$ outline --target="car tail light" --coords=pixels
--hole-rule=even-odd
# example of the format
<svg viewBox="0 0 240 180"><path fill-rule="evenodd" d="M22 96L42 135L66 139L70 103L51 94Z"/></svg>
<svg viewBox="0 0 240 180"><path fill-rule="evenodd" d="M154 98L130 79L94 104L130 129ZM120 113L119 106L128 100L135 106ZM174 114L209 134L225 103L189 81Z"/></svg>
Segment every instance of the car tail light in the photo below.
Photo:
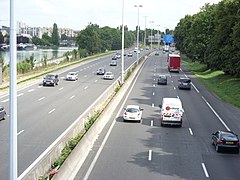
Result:
<svg viewBox="0 0 240 180"><path fill-rule="evenodd" d="M224 143L221 139L220 142L219 140L217 144L224 144Z"/></svg>
<svg viewBox="0 0 240 180"><path fill-rule="evenodd" d="M127 115L127 112L124 112L124 115Z"/></svg>

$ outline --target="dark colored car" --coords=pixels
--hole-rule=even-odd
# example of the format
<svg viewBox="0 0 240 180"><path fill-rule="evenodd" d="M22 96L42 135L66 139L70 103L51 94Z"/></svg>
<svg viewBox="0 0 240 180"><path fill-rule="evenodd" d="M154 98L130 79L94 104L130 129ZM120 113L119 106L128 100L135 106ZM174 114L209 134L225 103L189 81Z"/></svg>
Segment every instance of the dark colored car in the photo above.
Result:
<svg viewBox="0 0 240 180"><path fill-rule="evenodd" d="M215 133L212 134L212 143L215 147L215 150L218 152L223 149L232 149L236 151L236 153L239 153L239 140L238 135L230 131L220 131L220 130Z"/></svg>
<svg viewBox="0 0 240 180"><path fill-rule="evenodd" d="M97 71L97 75L104 75L106 71L103 67L100 67Z"/></svg>
<svg viewBox="0 0 240 180"><path fill-rule="evenodd" d="M157 80L157 84L160 85L167 85L167 76L165 75L159 75L159 76Z"/></svg>
<svg viewBox="0 0 240 180"><path fill-rule="evenodd" d="M43 80L43 86L50 85L50 86L54 86L59 84L59 79L58 75L50 74L49 74L45 76Z"/></svg>
<svg viewBox="0 0 240 180"><path fill-rule="evenodd" d="M159 56L159 52L157 50L155 53L156 56Z"/></svg>
<svg viewBox="0 0 240 180"><path fill-rule="evenodd" d="M180 89L189 89L190 91L191 87L191 79L189 78L181 78L177 81L179 82L178 87Z"/></svg>
<svg viewBox="0 0 240 180"><path fill-rule="evenodd" d="M2 120L6 119L6 112L4 107L0 105L0 120Z"/></svg>

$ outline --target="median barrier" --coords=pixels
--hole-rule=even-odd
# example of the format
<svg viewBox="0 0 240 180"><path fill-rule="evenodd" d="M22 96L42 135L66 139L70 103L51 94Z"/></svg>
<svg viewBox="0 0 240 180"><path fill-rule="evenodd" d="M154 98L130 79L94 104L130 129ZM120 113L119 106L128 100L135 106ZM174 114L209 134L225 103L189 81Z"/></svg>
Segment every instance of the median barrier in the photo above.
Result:
<svg viewBox="0 0 240 180"><path fill-rule="evenodd" d="M95 141L109 119L108 115L112 113L116 107L116 103L119 103L124 94L130 85L135 76L142 65L145 61L147 57L143 59L145 60L140 62L136 68L136 69L126 82L125 82L117 95L115 96L116 93L115 90L119 85L120 77L110 86L106 89L104 93L83 113L49 146L24 172L18 177L18 180L38 180L42 176L46 174L50 170L52 165L59 157L63 149L67 144L69 140L75 137L85 129L85 125L88 121L88 118L94 115L98 111L102 113L98 119L93 125L86 133L67 159L59 169L59 173L52 177L55 179L73 179L79 167L81 166L88 154ZM138 61L136 61L129 69L133 67ZM114 105L107 106L109 103L113 103Z"/></svg>

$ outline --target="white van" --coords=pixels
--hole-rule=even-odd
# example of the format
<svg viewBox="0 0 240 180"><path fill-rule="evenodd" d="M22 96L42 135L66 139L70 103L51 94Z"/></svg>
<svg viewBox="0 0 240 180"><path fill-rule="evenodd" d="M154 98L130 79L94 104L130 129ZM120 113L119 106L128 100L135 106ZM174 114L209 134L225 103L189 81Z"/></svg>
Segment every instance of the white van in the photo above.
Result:
<svg viewBox="0 0 240 180"><path fill-rule="evenodd" d="M162 104L158 106L161 108L160 116L161 126L166 125L164 124L173 125L177 125L181 127L182 125L182 118L184 111L182 107L182 103L180 99L178 98L163 98L162 103Z"/></svg>

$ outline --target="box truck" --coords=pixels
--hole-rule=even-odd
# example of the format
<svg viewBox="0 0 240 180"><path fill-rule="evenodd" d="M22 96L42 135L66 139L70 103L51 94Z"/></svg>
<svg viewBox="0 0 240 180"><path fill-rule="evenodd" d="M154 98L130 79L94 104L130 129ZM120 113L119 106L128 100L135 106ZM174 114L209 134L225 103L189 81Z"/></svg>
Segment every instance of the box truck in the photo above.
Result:
<svg viewBox="0 0 240 180"><path fill-rule="evenodd" d="M168 68L169 72L173 71L178 72L180 71L180 64L181 60L180 55L176 54L169 54L168 57Z"/></svg>

